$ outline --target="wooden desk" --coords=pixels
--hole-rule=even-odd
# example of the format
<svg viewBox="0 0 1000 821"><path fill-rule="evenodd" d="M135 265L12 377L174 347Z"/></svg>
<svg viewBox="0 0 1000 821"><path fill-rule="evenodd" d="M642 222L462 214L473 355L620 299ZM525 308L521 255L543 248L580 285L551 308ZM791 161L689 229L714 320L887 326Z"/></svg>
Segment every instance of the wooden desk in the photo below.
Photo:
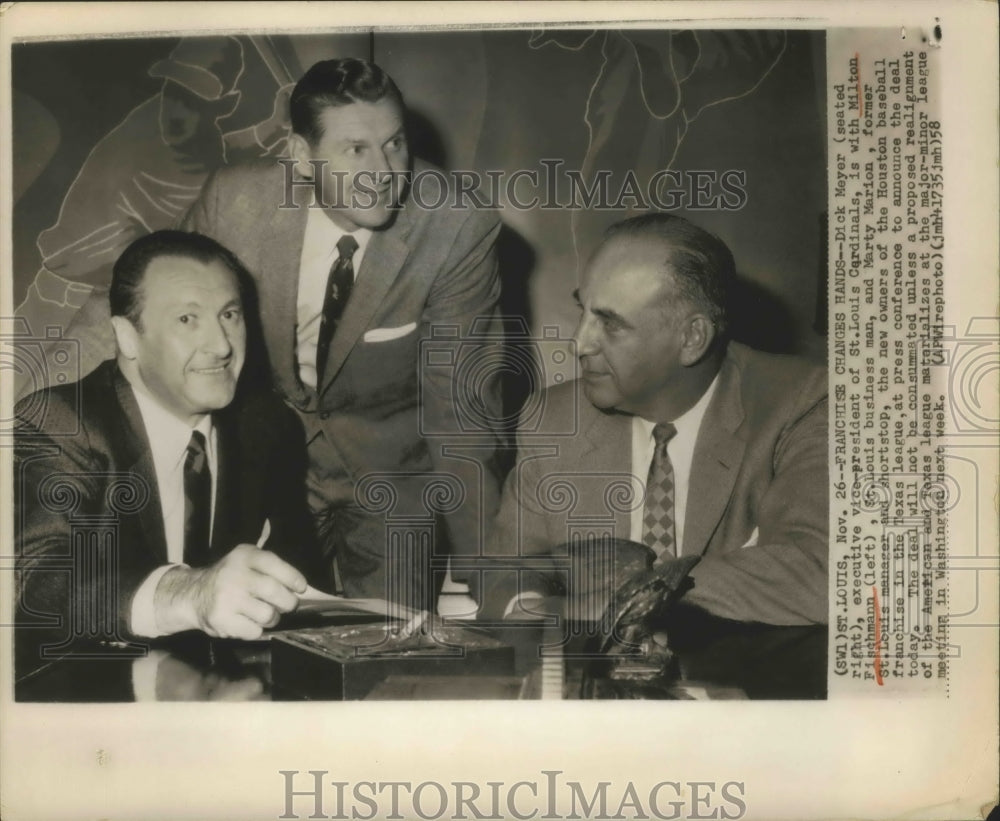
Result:
<svg viewBox="0 0 1000 821"><path fill-rule="evenodd" d="M644 687L593 686L600 674L600 659L587 654L587 626L559 624L507 624L482 627L490 635L514 647L513 675L490 681L466 680L465 685L398 675L377 688L371 696L391 699L486 698L573 699L587 697L818 699L826 698L827 627L779 627L722 621L695 610L678 608L667 629L678 658L677 679ZM143 696L161 700L250 700L288 697L271 687L269 642L214 641L200 634L187 634L151 644L149 657L137 660L126 648L99 646L100 658L74 657L47 662L43 667L31 663L31 650L19 640L14 698L28 702L115 702L136 700L136 681L144 678Z"/></svg>

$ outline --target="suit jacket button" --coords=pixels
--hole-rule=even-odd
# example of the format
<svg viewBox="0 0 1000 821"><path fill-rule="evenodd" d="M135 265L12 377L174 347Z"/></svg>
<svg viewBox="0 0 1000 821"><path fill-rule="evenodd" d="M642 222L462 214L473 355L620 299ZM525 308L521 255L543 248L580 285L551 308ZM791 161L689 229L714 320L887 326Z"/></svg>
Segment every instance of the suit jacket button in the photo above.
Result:
<svg viewBox="0 0 1000 821"><path fill-rule="evenodd" d="M320 419L325 421L326 420L330 417L330 412L326 411L323 411L319 413L319 417Z"/></svg>

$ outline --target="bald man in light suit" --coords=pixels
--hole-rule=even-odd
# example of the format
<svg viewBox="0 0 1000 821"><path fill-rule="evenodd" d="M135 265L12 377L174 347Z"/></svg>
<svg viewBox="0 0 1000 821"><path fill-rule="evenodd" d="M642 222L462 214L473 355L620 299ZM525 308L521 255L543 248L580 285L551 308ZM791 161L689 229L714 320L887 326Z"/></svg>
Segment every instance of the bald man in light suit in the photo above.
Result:
<svg viewBox="0 0 1000 821"><path fill-rule="evenodd" d="M726 293L736 271L730 252L719 239L677 216L655 213L613 225L589 264L577 295L582 314L575 338L583 378L545 391L544 412L551 419L566 419L579 412L577 435L550 440L519 433L518 464L508 477L490 543L491 556L544 557L568 541L566 510L553 504L547 489L557 477L574 485L579 497L574 509L613 517L615 538L631 541L634 551L646 551L653 568L676 557L700 556L691 574L693 584L680 601L732 620L784 625L826 623L828 570L827 377L825 368L796 357L767 355L726 339ZM553 592L551 573L522 573L519 580L510 574L489 589L486 611L496 616L531 610L531 601ZM609 507L611 485L625 477L632 485L632 503ZM536 429L564 429L544 420ZM636 559L619 555L619 564Z"/></svg>

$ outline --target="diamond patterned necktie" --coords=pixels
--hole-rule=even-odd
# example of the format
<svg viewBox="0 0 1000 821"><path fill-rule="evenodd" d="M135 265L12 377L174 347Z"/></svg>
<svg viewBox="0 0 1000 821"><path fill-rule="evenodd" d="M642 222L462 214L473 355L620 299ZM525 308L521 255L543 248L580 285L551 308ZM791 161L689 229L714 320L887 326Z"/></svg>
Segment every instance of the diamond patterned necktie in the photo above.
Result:
<svg viewBox="0 0 1000 821"><path fill-rule="evenodd" d="M195 430L191 435L184 462L184 563L194 567L210 564L211 481L211 473L207 457L205 436L199 431Z"/></svg>
<svg viewBox="0 0 1000 821"><path fill-rule="evenodd" d="M670 423L656 424L653 430L655 445L654 455L650 465L646 491L643 524L643 542L657 553L657 560L677 557L674 501L675 493L673 468L667 450L667 445L676 433L675 427Z"/></svg>
<svg viewBox="0 0 1000 821"><path fill-rule="evenodd" d="M325 294L316 355L317 391L323 384L323 378L331 341L348 300L354 284L353 256L358 247L356 239L349 234L344 234L337 243L338 257L331 268L328 278Z"/></svg>

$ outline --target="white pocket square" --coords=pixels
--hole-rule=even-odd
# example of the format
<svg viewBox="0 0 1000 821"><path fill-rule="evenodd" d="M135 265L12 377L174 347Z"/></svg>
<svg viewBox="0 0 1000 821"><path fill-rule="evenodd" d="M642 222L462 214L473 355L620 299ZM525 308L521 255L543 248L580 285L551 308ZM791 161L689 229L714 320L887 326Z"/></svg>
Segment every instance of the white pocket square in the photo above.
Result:
<svg viewBox="0 0 1000 821"><path fill-rule="evenodd" d="M752 533L746 543L741 546L741 550L742 549L755 546L758 544L759 536L759 528L755 527Z"/></svg>
<svg viewBox="0 0 1000 821"><path fill-rule="evenodd" d="M409 334L415 330L417 326L417 322L412 322L405 325L396 327L372 329L364 333L363 341L367 343L374 343L390 341L400 338Z"/></svg>

